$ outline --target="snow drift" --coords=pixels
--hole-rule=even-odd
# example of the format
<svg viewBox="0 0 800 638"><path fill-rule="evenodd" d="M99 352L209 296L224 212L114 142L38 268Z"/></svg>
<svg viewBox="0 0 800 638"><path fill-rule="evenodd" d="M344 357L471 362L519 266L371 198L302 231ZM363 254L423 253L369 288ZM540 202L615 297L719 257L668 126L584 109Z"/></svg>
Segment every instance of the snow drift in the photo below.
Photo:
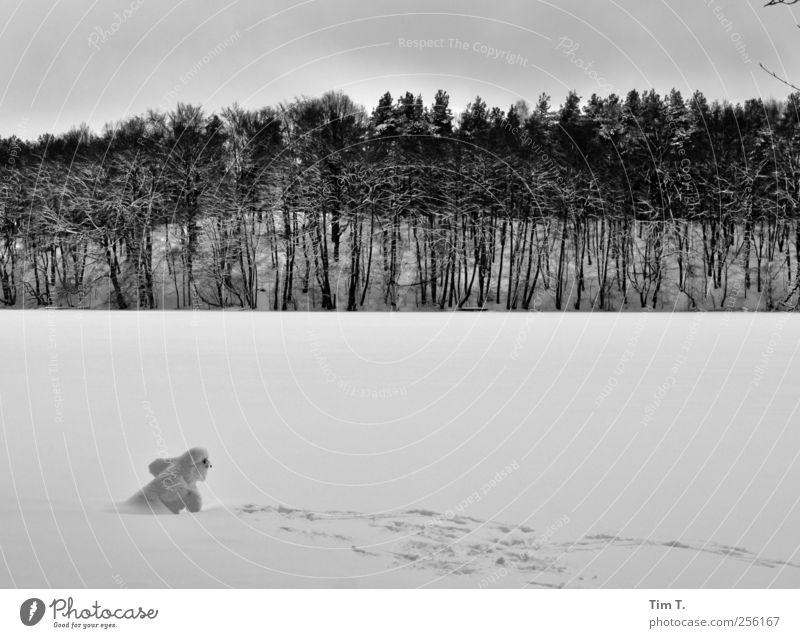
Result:
<svg viewBox="0 0 800 638"><path fill-rule="evenodd" d="M4 452L0 472L0 585L7 587L412 587L799 587L800 437L795 376L800 325L794 315L751 314L410 314L123 313L27 311L0 313L5 365L0 373L0 442ZM150 479L146 465L155 457L172 457L200 441L207 445L215 466L203 488L204 510L175 516L131 516L113 507Z"/></svg>

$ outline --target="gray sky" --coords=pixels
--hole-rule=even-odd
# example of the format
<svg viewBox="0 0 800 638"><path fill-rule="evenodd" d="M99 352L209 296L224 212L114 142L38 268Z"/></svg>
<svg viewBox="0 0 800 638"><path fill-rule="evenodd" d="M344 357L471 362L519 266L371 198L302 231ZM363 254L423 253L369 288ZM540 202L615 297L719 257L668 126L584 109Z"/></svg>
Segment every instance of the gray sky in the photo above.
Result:
<svg viewBox="0 0 800 638"><path fill-rule="evenodd" d="M458 112L476 94L503 108L521 98L533 103L541 92L549 93L558 106L570 88L585 96L653 87L662 92L674 86L686 95L699 88L709 97L737 101L756 96L784 97L790 90L765 74L758 66L759 61L796 81L800 81L800 6L764 8L762 0L515 0L511 1L371 0L0 0L0 134L33 138L45 131L61 132L84 121L97 130L105 123L152 108L169 109L178 101L201 103L210 111L237 101L247 107L275 104L298 95L318 95L329 89L342 89L370 110L384 91L422 93L427 104L438 87L451 93L451 106ZM430 49L408 41L432 40Z"/></svg>

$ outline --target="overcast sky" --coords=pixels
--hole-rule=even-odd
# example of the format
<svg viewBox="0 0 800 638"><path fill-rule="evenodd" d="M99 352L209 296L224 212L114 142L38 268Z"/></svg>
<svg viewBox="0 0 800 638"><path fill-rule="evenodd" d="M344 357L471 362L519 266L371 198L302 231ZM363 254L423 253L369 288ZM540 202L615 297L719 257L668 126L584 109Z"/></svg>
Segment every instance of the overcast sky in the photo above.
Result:
<svg viewBox="0 0 800 638"><path fill-rule="evenodd" d="M533 103L545 91L558 106L570 88L585 96L653 87L663 93L673 86L687 95L699 88L710 98L738 101L751 97L785 96L790 90L760 70L759 62L800 82L800 6L763 8L764 0L460 0L391 0L0 0L0 134L33 138L45 131L61 132L84 121L97 130L105 123L154 108L170 109L179 101L199 103L211 111L236 101L248 107L274 104L301 95L318 95L330 89L341 89L371 110L384 91L421 93L428 104L438 87L450 92L452 109L459 111L477 94L502 109L521 98ZM419 49L420 39L433 46Z"/></svg>

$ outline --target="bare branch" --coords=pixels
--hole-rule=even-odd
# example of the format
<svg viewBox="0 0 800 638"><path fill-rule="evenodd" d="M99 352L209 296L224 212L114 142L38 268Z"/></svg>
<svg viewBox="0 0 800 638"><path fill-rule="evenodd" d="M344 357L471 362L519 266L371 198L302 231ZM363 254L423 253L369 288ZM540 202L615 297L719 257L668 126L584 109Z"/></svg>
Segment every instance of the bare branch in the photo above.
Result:
<svg viewBox="0 0 800 638"><path fill-rule="evenodd" d="M784 84L789 87L796 91L800 91L800 87L797 86L789 82L764 66L763 63L759 63L760 67L766 72L770 75Z"/></svg>
<svg viewBox="0 0 800 638"><path fill-rule="evenodd" d="M792 88L793 90L800 91L800 88L766 68L761 62L760 64L761 68L770 75L784 84ZM780 5L792 5L797 4L800 0L768 0L764 7ZM795 25L799 27L800 29L800 25Z"/></svg>

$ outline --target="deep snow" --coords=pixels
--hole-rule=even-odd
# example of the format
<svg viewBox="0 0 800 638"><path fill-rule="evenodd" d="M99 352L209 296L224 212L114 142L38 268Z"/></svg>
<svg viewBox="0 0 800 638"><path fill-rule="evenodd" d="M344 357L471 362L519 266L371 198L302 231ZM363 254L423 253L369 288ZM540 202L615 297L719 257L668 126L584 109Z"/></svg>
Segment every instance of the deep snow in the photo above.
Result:
<svg viewBox="0 0 800 638"><path fill-rule="evenodd" d="M381 586L800 587L800 438L797 379L800 321L795 314L618 314L458 313L443 314L8 311L1 314L0 433L0 587ZM156 457L179 454L195 444L209 448L214 468L199 486L206 505L202 513L160 517L123 514L113 509L148 481L147 465Z"/></svg>

